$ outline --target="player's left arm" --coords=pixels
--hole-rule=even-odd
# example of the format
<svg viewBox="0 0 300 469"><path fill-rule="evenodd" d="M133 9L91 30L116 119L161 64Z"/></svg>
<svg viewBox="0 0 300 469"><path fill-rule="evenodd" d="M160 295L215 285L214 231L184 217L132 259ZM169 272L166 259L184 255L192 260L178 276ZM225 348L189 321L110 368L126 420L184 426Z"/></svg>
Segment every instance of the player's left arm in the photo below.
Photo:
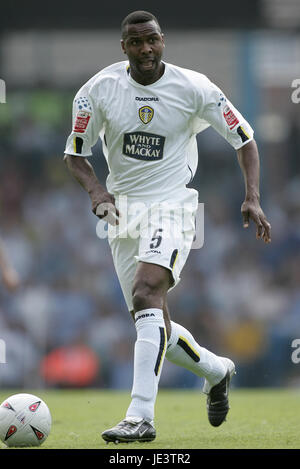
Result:
<svg viewBox="0 0 300 469"><path fill-rule="evenodd" d="M260 163L258 149L255 140L253 139L237 150L237 157L244 177L245 187L245 199L241 207L244 228L248 228L251 219L256 225L256 239L262 239L266 243L271 242L271 226L266 217L260 205L260 192L259 188L260 174Z"/></svg>
<svg viewBox="0 0 300 469"><path fill-rule="evenodd" d="M225 138L228 142L237 152L238 160L244 176L245 186L245 199L242 205L241 209L244 227L247 228L251 219L256 225L256 235L257 239L262 239L268 244L271 240L271 227L260 205L259 178L260 180L260 164L259 155L256 143L253 136L254 132L250 125L226 97L220 89L206 78L203 83L202 94L199 93L200 98L199 111L198 115L214 128L217 132Z"/></svg>

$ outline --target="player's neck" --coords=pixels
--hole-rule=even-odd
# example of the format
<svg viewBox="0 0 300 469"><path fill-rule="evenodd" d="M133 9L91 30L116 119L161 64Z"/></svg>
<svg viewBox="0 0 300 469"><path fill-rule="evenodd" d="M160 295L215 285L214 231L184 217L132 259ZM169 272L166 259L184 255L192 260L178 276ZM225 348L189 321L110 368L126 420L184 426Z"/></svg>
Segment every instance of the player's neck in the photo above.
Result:
<svg viewBox="0 0 300 469"><path fill-rule="evenodd" d="M154 83L160 79L164 73L165 69L165 64L162 62L160 62L159 67L150 75L143 73L144 74L139 73L139 71L132 67L130 67L130 74L133 79L138 83L145 86L150 85Z"/></svg>

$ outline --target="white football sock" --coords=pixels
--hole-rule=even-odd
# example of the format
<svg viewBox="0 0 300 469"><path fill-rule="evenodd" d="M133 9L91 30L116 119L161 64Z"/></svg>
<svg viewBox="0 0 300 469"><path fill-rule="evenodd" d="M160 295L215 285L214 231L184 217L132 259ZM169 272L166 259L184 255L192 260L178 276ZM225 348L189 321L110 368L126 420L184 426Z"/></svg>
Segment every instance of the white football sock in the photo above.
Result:
<svg viewBox="0 0 300 469"><path fill-rule="evenodd" d="M158 384L160 377L166 350L167 340L166 330L162 310L153 308L143 310L135 313L135 322L137 333L137 339L135 344L134 359L134 373L132 393L131 394L132 400L127 411L126 416L133 416L142 417L150 421L154 419L154 409L158 388Z"/></svg>
<svg viewBox="0 0 300 469"><path fill-rule="evenodd" d="M191 371L197 375L206 379L211 386L213 386L221 381L221 380L225 375L226 369L222 360L218 356L199 345L189 331L180 325L171 321L171 335L169 339L166 355L167 360L175 364L183 367Z"/></svg>

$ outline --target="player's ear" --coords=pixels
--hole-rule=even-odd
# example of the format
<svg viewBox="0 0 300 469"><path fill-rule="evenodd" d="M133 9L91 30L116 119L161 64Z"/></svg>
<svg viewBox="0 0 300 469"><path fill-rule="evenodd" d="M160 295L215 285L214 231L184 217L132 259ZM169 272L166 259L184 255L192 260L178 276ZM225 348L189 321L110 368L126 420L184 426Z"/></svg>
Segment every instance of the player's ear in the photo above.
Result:
<svg viewBox="0 0 300 469"><path fill-rule="evenodd" d="M123 49L124 54L126 54L125 46L124 41L123 39L120 40L122 51Z"/></svg>

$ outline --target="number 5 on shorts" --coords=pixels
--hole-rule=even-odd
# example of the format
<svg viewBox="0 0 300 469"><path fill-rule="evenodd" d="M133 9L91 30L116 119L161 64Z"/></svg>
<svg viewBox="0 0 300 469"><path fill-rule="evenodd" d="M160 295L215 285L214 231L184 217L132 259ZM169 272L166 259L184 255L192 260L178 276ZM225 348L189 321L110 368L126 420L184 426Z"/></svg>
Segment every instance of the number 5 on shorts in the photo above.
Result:
<svg viewBox="0 0 300 469"><path fill-rule="evenodd" d="M161 228L157 228L159 229L156 229L153 236L151 240L152 242L150 244L150 249L154 249L158 248L161 243L162 239L162 236L158 233L162 233L163 229Z"/></svg>

